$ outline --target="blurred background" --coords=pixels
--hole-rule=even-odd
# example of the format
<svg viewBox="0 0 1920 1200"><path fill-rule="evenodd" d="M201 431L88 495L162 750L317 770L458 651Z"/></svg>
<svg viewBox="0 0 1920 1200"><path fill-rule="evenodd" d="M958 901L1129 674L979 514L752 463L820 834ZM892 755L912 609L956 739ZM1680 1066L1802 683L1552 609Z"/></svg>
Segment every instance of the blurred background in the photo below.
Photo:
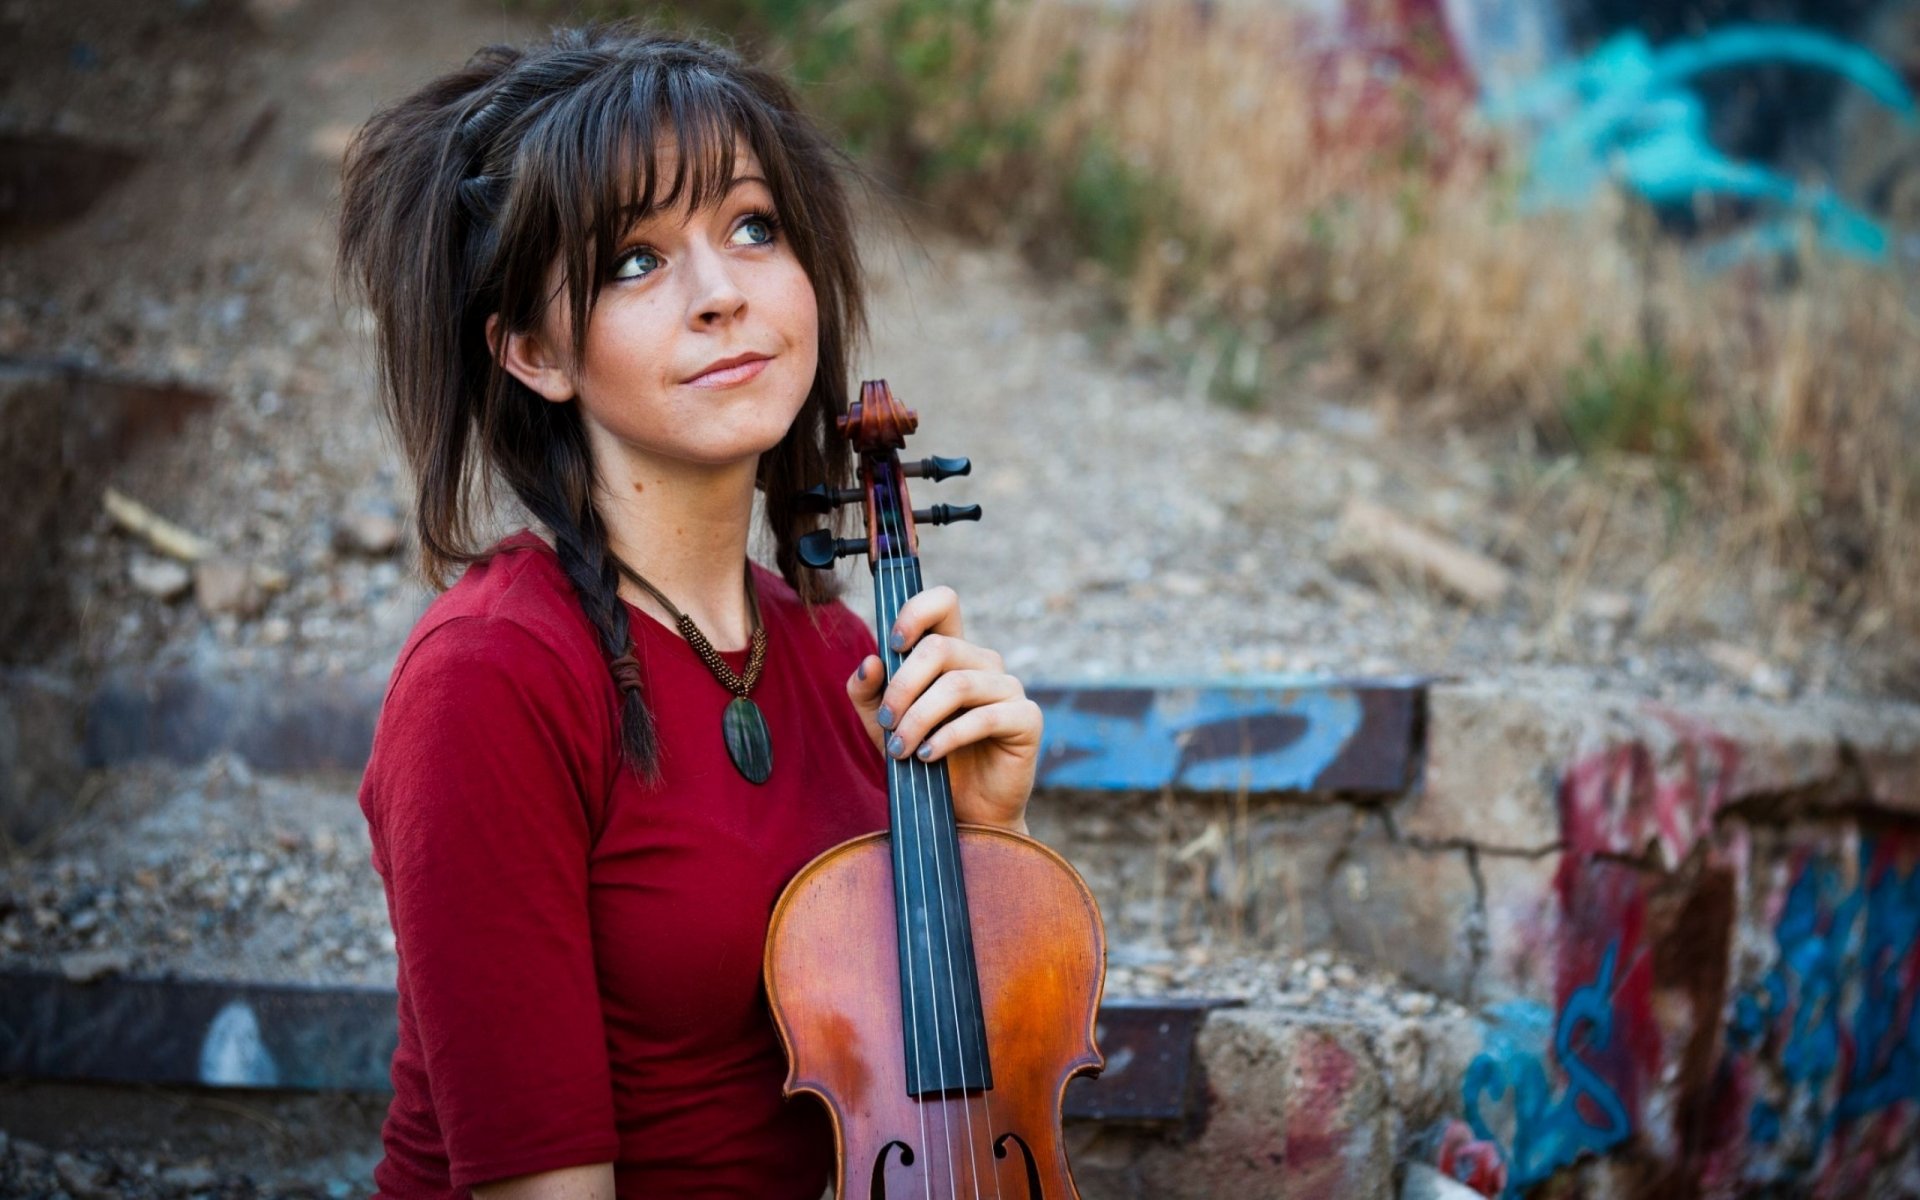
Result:
<svg viewBox="0 0 1920 1200"><path fill-rule="evenodd" d="M922 413L914 450L973 458L942 499L984 504L985 521L929 535L926 576L961 592L971 633L1054 699L1048 726L1072 737L1076 688L1288 688L1339 697L1358 679L1409 699L1392 784L1303 816L1327 778L1247 785L1076 776L1035 831L1088 867L1122 941L1110 993L1233 993L1221 961L1278 974L1264 990L1465 1029L1460 1066L1491 1053L1489 1004L1525 998L1551 1034L1610 943L1568 921L1591 894L1571 863L1659 850L1635 912L1674 910L1648 924L1641 986L1657 997L1726 885L1706 954L1728 965L1683 1019L1647 1000L1614 1123L1588 1105L1456 1125L1502 1164L1474 1187L1514 1195L1603 1150L1637 1174L1580 1176L1576 1194L1737 1193L1799 1180L1914 1196L1915 1083L1847 1090L1864 1052L1794 1076L1782 1041L1749 1031L1775 1082L1741 1091L1731 1142L1675 1130L1712 1087L1743 996L1787 953L1780 915L1810 877L1823 932L1880 912L1885 941L1834 936L1833 993L1886 1018L1855 1041L1916 1062L1920 647L1920 4L1898 0L722 0L675 6L445 0L9 0L0 7L0 570L0 944L14 1013L71 1013L26 982L166 978L390 989L393 945L352 788L392 657L430 596L412 572L407 482L376 415L368 312L332 291L334 202L343 147L373 109L491 43L589 16L644 15L719 38L784 72L872 176L862 199L876 328L858 367ZM0 1105L0 1182L22 1194L356 1194L367 1185L383 1098L342 1088L313 1096L51 1083L17 1039ZM1566 788L1600 711L1740 713L1712 727L1672 720L1611 803L1648 829L1581 843ZM1395 1182L1463 1106L1459 1074L1433 1067L1429 1096L1394 1099L1383 1154ZM1387 899L1353 886L1353 864L1400 875L1402 853L1452 872ZM251 1086L260 1033L228 1022L220 1079ZM1461 764L1511 751L1513 792L1462 781ZM1449 692L1529 696L1528 716L1447 707ZM1115 1134L1113 1179L1152 1179L1151 1153ZM1881 1152L1831 1139L1870 1112ZM1407 814L1464 791L1462 824ZM1661 1063L1709 1081L1662 1101ZM1565 1055L1539 1050L1544 1081L1568 1089ZM845 568L851 607L868 613L865 572ZM1475 1174L1479 1151L1441 1163L1450 1183ZM1795 1025L1798 1000L1753 1019Z"/></svg>

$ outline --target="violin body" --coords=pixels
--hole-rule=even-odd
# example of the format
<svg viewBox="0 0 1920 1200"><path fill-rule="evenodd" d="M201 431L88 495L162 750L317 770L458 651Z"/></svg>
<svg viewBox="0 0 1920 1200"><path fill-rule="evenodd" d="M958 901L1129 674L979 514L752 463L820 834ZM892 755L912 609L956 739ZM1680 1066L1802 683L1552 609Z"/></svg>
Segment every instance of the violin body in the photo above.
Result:
<svg viewBox="0 0 1920 1200"><path fill-rule="evenodd" d="M1063 1092L1071 1077L1105 1066L1094 1039L1105 968L1104 927L1091 889L1061 856L1031 838L998 828L957 824L946 762L887 761L889 826L824 851L791 879L771 915L763 969L769 1005L790 1063L785 1093L813 1092L828 1109L837 1142L837 1199L1077 1200L1061 1130ZM892 629L902 604L921 591L917 525L978 519L979 506L912 508L905 481L970 473L967 460L935 458L902 464L897 453L918 422L881 381L868 381L838 425L861 455L861 488L815 488L800 494L801 510L828 513L841 504L864 502L868 537L842 540L823 527L799 539L798 556L808 566L829 570L840 555L867 554L873 568L877 629ZM883 644L880 657L890 679L904 657Z"/></svg>
<svg viewBox="0 0 1920 1200"><path fill-rule="evenodd" d="M888 833L876 832L842 844L816 857L791 880L772 916L765 967L769 1002L791 1065L784 1091L815 1093L830 1112L837 1144L836 1195L840 1200L902 1200L929 1195L1073 1200L1077 1197L1061 1136L1061 1101L1068 1079L1104 1065L1093 1038L1104 973L1104 932L1094 897L1080 876L1055 851L1012 832L961 824L958 839L995 1085L992 1089L919 1099L908 1095L900 1048L903 1022Z"/></svg>

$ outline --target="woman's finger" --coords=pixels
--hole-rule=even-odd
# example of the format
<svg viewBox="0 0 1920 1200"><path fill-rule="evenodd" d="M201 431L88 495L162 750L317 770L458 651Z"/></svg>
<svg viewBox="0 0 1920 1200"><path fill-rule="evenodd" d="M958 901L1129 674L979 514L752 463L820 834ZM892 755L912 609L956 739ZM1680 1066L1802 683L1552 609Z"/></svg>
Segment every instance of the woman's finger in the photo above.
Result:
<svg viewBox="0 0 1920 1200"><path fill-rule="evenodd" d="M914 754L923 761L935 761L972 744L995 739L1013 748L1037 745L1041 735L1043 716L1038 703L1023 697L969 709L934 730Z"/></svg>
<svg viewBox="0 0 1920 1200"><path fill-rule="evenodd" d="M847 693L876 747L884 750L886 734L877 722L877 712L882 702L882 695L886 682L883 662L877 654L865 657L847 681Z"/></svg>
<svg viewBox="0 0 1920 1200"><path fill-rule="evenodd" d="M897 653L904 653L930 631L957 638L963 635L958 596L950 586L939 585L920 592L901 605L892 628L887 633L887 645Z"/></svg>
<svg viewBox="0 0 1920 1200"><path fill-rule="evenodd" d="M984 670L948 670L942 674L903 713L886 745L887 754L901 759L915 752L928 735L957 712L1024 696L1023 688L1016 678L1001 672Z"/></svg>
<svg viewBox="0 0 1920 1200"><path fill-rule="evenodd" d="M876 718L882 727L891 729L932 682L943 672L968 669L999 671L1004 668L1000 656L990 649L941 633L925 634L900 663L887 683Z"/></svg>

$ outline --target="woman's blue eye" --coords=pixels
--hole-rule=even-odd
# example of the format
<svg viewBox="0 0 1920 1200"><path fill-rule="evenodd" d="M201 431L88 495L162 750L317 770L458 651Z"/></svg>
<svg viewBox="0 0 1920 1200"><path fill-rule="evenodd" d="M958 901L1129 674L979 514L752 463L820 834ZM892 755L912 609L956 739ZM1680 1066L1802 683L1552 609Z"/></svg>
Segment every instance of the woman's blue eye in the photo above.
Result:
<svg viewBox="0 0 1920 1200"><path fill-rule="evenodd" d="M774 240L775 236L775 222L770 214L756 214L750 215L741 225L742 229L756 225L763 227L766 236L750 244L765 244Z"/></svg>
<svg viewBox="0 0 1920 1200"><path fill-rule="evenodd" d="M766 245L777 239L778 219L769 212L750 213L742 222L736 231L759 225L765 231L762 237L742 243L748 245ZM625 264L643 259L653 259L657 262L659 257L651 248L639 247L625 253L615 260L614 279L634 279L643 278L653 270L634 273L622 270Z"/></svg>
<svg viewBox="0 0 1920 1200"><path fill-rule="evenodd" d="M657 260L658 256L650 250L640 249L623 254L616 262L615 278L627 279L644 277L644 274L630 274L619 269L622 265L635 260L651 258Z"/></svg>

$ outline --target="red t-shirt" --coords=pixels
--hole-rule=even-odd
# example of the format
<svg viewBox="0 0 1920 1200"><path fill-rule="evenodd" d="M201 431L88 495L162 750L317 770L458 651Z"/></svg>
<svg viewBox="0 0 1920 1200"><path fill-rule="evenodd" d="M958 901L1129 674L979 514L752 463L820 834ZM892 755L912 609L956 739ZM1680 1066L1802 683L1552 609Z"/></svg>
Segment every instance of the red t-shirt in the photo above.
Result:
<svg viewBox="0 0 1920 1200"><path fill-rule="evenodd" d="M762 786L741 777L723 747L722 710L731 697L678 632L629 605L630 624L661 746L662 783L648 788L615 757L618 696L598 642L552 550L531 531L520 531L432 603L402 648L387 691L360 794L398 948L398 1030L377 1194L401 1200L466 1196L470 1186L526 1173L613 1160L620 1197L742 1197L817 1200L832 1178L831 1124L813 1096L781 1097L787 1064L766 1001L760 967L771 910L783 886L810 858L842 841L886 826L885 769L843 687L862 657L877 650L871 632L842 602L818 607L818 628L778 574L753 566L769 647L754 697L770 727L774 772ZM739 672L745 651L722 656Z"/></svg>

